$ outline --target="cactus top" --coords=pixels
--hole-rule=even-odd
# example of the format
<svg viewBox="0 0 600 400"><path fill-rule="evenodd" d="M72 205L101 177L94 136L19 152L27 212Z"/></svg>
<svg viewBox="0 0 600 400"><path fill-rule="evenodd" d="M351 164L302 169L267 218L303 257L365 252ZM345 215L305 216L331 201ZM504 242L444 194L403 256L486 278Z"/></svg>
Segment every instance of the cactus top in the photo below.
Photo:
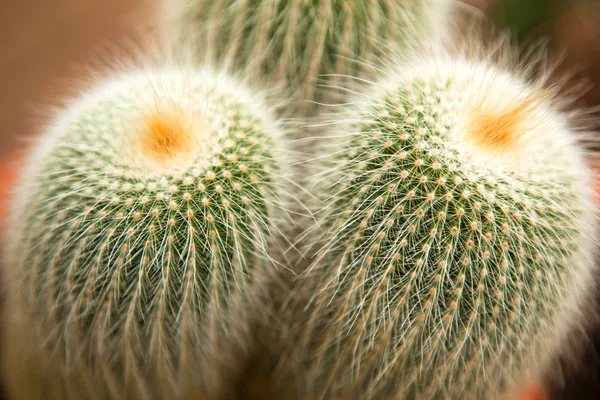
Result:
<svg viewBox="0 0 600 400"><path fill-rule="evenodd" d="M315 276L321 287L314 294L315 321L325 317L334 327L329 352L347 350L347 354L334 355L323 368L339 371L334 386L358 380L370 394L394 393L399 399L411 392L425 398L487 398L497 391L509 390L513 383L542 368L546 356L578 321L589 283L595 234L592 179L566 117L554 108L547 91L487 62L477 62L440 57L421 60L373 86L371 92L359 98L347 117L332 119L340 128L334 133L347 139L333 156L334 172L326 175L328 210L323 220L331 232L317 262L307 276Z"/></svg>
<svg viewBox="0 0 600 400"><path fill-rule="evenodd" d="M225 153L237 151L236 140L243 142L251 131L277 131L272 128L275 124L260 96L253 94L231 78L208 70L194 71L165 69L160 71L142 71L121 76L108 82L83 98L66 112L59 123L71 125L66 133L63 126L55 128L62 142L81 144L80 150L94 150L103 155L103 164L90 153L86 157L94 161L89 168L102 164L105 168L103 172L109 175L119 170L129 176L138 172L136 179L154 179L158 176L176 176L185 172L198 176L200 168L207 168ZM259 135L263 149L268 146L263 135ZM52 133L46 140L56 140Z"/></svg>
<svg viewBox="0 0 600 400"><path fill-rule="evenodd" d="M156 372L156 376L140 386L139 398L149 398L158 385L172 394L179 379L174 377L175 372L194 374L204 354L217 350L216 344L231 331L229 310L254 280L254 271L260 267L269 268L267 246L277 209L280 166L279 130L262 98L232 79L209 70L166 67L120 75L78 98L57 120L32 155L25 176L19 185L11 221L12 233L7 253L12 301L39 326L40 342L51 344L54 363L72 363L75 370L88 371L74 355L84 354L86 362L124 372L117 379ZM91 390L105 390L106 382ZM179 364L184 357L188 363L187 369Z"/></svg>

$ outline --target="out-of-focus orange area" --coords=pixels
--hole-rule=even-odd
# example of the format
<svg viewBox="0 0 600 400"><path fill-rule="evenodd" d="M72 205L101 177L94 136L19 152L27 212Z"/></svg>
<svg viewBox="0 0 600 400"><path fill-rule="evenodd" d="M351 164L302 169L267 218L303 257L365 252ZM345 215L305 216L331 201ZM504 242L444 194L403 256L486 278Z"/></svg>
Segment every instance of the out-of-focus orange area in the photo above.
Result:
<svg viewBox="0 0 600 400"><path fill-rule="evenodd" d="M540 391L536 388L534 386L523 391L519 398L515 399L516 400L549 400L544 396L542 395Z"/></svg>
<svg viewBox="0 0 600 400"><path fill-rule="evenodd" d="M15 160L16 157L11 154L6 154L0 158L0 241L2 238L7 212L10 196L9 194L14 186L15 180L17 175L15 170L17 167Z"/></svg>

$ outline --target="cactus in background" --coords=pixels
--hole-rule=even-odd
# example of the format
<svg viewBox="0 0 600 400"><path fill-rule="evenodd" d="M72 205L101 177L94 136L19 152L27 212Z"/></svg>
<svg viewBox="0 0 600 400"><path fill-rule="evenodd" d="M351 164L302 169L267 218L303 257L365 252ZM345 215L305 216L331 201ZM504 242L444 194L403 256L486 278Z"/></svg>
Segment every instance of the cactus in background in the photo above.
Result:
<svg viewBox="0 0 600 400"><path fill-rule="evenodd" d="M334 136L346 138L344 143L336 143L331 168L323 173L325 211L320 228L327 233L313 266L300 282L308 287L311 309L300 334L305 344L297 346L310 376L303 398L452 399L489 399L508 395L521 384L534 382L582 320L591 283L592 252L596 238L592 174L586 166L574 132L553 93L515 71L478 58L438 55L415 61L375 85L345 113L337 113L324 126L336 126Z"/></svg>
<svg viewBox="0 0 600 400"><path fill-rule="evenodd" d="M178 44L190 42L201 60L216 61L245 74L254 81L262 80L272 84L281 84L285 92L278 98L287 99L289 108L295 112L311 108L307 101L325 102L333 99L331 87L346 87L350 82L347 77L362 77L377 66L387 44L409 46L408 42L427 39L444 25L442 18L453 0L411 0L401 1L379 0L356 1L340 0L246 0L242 1L224 0L220 1L202 0L165 0L166 14L171 16L165 26Z"/></svg>
<svg viewBox="0 0 600 400"><path fill-rule="evenodd" d="M203 395L213 398L221 364L228 363L228 353L222 345L226 340L244 347L249 302L260 314L259 291L250 289L274 268L267 253L275 220L281 216L278 197L281 168L280 130L261 98L234 81L211 71L167 67L121 75L83 96L59 117L33 153L26 173L19 183L9 224L11 233L5 250L7 309L4 353L9 385L18 398L92 399L97 398L182 398L195 385L202 386Z"/></svg>

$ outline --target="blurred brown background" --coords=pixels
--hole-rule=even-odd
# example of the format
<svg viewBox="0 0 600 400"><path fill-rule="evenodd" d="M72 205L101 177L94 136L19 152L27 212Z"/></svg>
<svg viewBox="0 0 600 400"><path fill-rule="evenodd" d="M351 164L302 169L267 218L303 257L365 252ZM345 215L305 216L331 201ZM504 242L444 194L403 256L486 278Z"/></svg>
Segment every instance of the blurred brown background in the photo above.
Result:
<svg viewBox="0 0 600 400"><path fill-rule="evenodd" d="M66 94L69 80L78 76L89 66L96 64L101 49L122 46L138 29L138 25L148 14L148 8L161 0L0 0L0 160L11 149L41 129L41 116L48 107L59 102ZM512 29L514 42L525 43L548 36L550 53L565 56L559 71L576 71L576 77L585 79L594 86L582 97L580 106L591 107L600 105L600 0L463 0L486 11L499 26ZM570 378L554 392L554 399L600 399L600 386L598 382L600 363L595 345L600 346L600 334L591 334L595 341L586 352L586 361L580 373Z"/></svg>
<svg viewBox="0 0 600 400"><path fill-rule="evenodd" d="M87 65L92 64L99 48L110 46L119 46L127 36L133 33L141 12L142 0L0 0L0 158L22 138L30 135L38 130L39 116L65 94L65 84Z"/></svg>

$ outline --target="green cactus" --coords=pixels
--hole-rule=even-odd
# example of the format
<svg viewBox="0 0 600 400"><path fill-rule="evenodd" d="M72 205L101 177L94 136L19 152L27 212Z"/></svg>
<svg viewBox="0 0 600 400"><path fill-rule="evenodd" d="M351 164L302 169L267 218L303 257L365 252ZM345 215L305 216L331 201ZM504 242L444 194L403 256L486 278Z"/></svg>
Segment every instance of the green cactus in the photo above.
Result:
<svg viewBox="0 0 600 400"><path fill-rule="evenodd" d="M222 364L229 363L227 347L243 346L253 309L260 313L260 290L252 290L273 267L267 252L276 220L280 217L280 178L283 171L280 129L261 98L234 80L210 71L166 67L123 74L82 96L56 120L33 153L17 191L9 224L11 233L5 250L7 309L4 351L8 382L16 398L90 399L119 398L182 398L194 390L213 399Z"/></svg>
<svg viewBox="0 0 600 400"><path fill-rule="evenodd" d="M300 398L453 399L490 399L509 395L521 385L534 383L582 320L590 287L595 229L593 180L568 119L551 91L542 88L542 82L526 80L523 75L486 60L436 55L408 64L375 85L347 111L335 114L323 126L333 126L333 136L345 138L343 143L335 142L331 169L323 173L324 216L319 227L327 233L314 264L301 280L311 297L309 315L301 326L299 359L309 375L308 390Z"/></svg>
<svg viewBox="0 0 600 400"><path fill-rule="evenodd" d="M453 0L363 0L359 1L337 0L224 0L220 1L202 0L165 0L165 14L170 16L165 24L167 32L176 38L176 43L191 43L201 61L219 62L238 72L242 72L254 81L266 81L271 84L278 84L285 94L278 97L287 99L288 112L311 111L314 107L306 102L327 102L335 99L332 87L347 87L349 83L358 84L358 80L349 81L348 77L363 77L377 66L387 44L407 46L417 39L428 40L436 30L441 30L444 25L442 18Z"/></svg>

